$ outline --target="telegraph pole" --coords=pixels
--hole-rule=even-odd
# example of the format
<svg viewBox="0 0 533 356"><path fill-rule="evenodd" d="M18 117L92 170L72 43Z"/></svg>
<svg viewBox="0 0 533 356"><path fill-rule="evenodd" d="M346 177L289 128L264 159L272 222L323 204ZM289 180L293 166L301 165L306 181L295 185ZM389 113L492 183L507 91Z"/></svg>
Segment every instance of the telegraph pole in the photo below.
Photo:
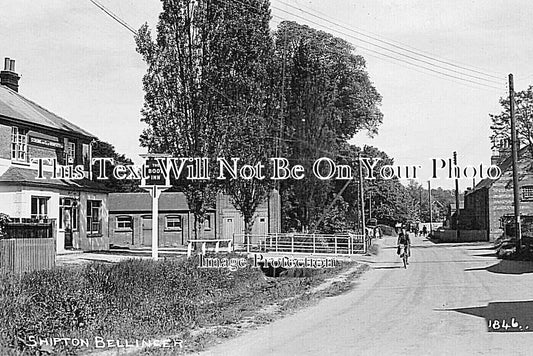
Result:
<svg viewBox="0 0 533 356"><path fill-rule="evenodd" d="M432 218L433 220L432 211L431 192L431 187L429 179L428 181L428 194L429 206L430 224L430 235L432 232Z"/></svg>
<svg viewBox="0 0 533 356"><path fill-rule="evenodd" d="M456 213L456 229L458 235L459 233L459 228L460 212L459 191L459 182L457 177L456 175L455 182L455 193ZM457 153L455 150L453 153L453 162L456 167L457 165Z"/></svg>
<svg viewBox="0 0 533 356"><path fill-rule="evenodd" d="M518 177L517 168L518 155L517 146L516 121L515 117L514 98L514 87L513 74L509 74L509 90L510 110L511 132L512 156L513 182L514 208L516 242L517 253L520 252L522 239L521 233L519 195Z"/></svg>
<svg viewBox="0 0 533 356"><path fill-rule="evenodd" d="M365 215L364 209L365 205L364 203L363 178L362 169L361 156L359 153L358 157L359 163L359 183L360 199L361 207L360 205L361 213L362 236L366 236Z"/></svg>
<svg viewBox="0 0 533 356"><path fill-rule="evenodd" d="M372 191L369 191L369 219L372 219Z"/></svg>

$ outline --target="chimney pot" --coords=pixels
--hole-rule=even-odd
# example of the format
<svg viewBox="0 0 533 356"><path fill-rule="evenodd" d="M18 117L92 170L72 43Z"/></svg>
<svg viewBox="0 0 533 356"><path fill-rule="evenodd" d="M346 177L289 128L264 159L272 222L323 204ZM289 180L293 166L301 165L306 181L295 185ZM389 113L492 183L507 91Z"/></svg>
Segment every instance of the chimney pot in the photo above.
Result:
<svg viewBox="0 0 533 356"><path fill-rule="evenodd" d="M9 59L11 58L6 57L4 61L4 70L0 72L0 84L8 87L13 90L18 92L18 84L20 77L15 71L15 60Z"/></svg>

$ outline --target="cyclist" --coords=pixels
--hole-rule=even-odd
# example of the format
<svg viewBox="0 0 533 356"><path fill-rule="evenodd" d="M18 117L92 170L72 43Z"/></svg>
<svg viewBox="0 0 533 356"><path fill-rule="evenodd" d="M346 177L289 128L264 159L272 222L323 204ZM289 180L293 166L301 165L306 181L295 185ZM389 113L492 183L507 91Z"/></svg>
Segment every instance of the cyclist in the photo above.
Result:
<svg viewBox="0 0 533 356"><path fill-rule="evenodd" d="M409 236L409 235L403 227L402 229L398 236L397 246L398 254L402 257L402 253L407 255L407 257L410 257L410 244L411 244Z"/></svg>

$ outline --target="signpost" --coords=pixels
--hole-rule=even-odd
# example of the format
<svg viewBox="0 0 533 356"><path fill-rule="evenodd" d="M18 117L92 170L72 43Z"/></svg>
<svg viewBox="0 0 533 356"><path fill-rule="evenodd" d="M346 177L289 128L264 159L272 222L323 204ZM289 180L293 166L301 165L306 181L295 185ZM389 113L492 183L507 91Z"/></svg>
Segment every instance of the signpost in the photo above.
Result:
<svg viewBox="0 0 533 356"><path fill-rule="evenodd" d="M159 206L158 203L161 192L171 187L170 182L170 175L165 176L163 173L163 167L160 166L159 161L162 160L167 161L170 155L162 154L144 154L140 156L145 160L143 175L140 187L148 191L152 198L152 259L156 261L158 260L158 234L159 230L158 211Z"/></svg>

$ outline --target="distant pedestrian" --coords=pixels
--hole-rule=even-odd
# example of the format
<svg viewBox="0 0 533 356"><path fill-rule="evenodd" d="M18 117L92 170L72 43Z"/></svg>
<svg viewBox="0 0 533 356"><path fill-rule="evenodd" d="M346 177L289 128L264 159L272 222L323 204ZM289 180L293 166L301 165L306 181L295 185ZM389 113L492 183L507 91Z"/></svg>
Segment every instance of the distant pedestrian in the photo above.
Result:
<svg viewBox="0 0 533 356"><path fill-rule="evenodd" d="M427 234L427 227L424 225L422 229L422 235L425 237Z"/></svg>

